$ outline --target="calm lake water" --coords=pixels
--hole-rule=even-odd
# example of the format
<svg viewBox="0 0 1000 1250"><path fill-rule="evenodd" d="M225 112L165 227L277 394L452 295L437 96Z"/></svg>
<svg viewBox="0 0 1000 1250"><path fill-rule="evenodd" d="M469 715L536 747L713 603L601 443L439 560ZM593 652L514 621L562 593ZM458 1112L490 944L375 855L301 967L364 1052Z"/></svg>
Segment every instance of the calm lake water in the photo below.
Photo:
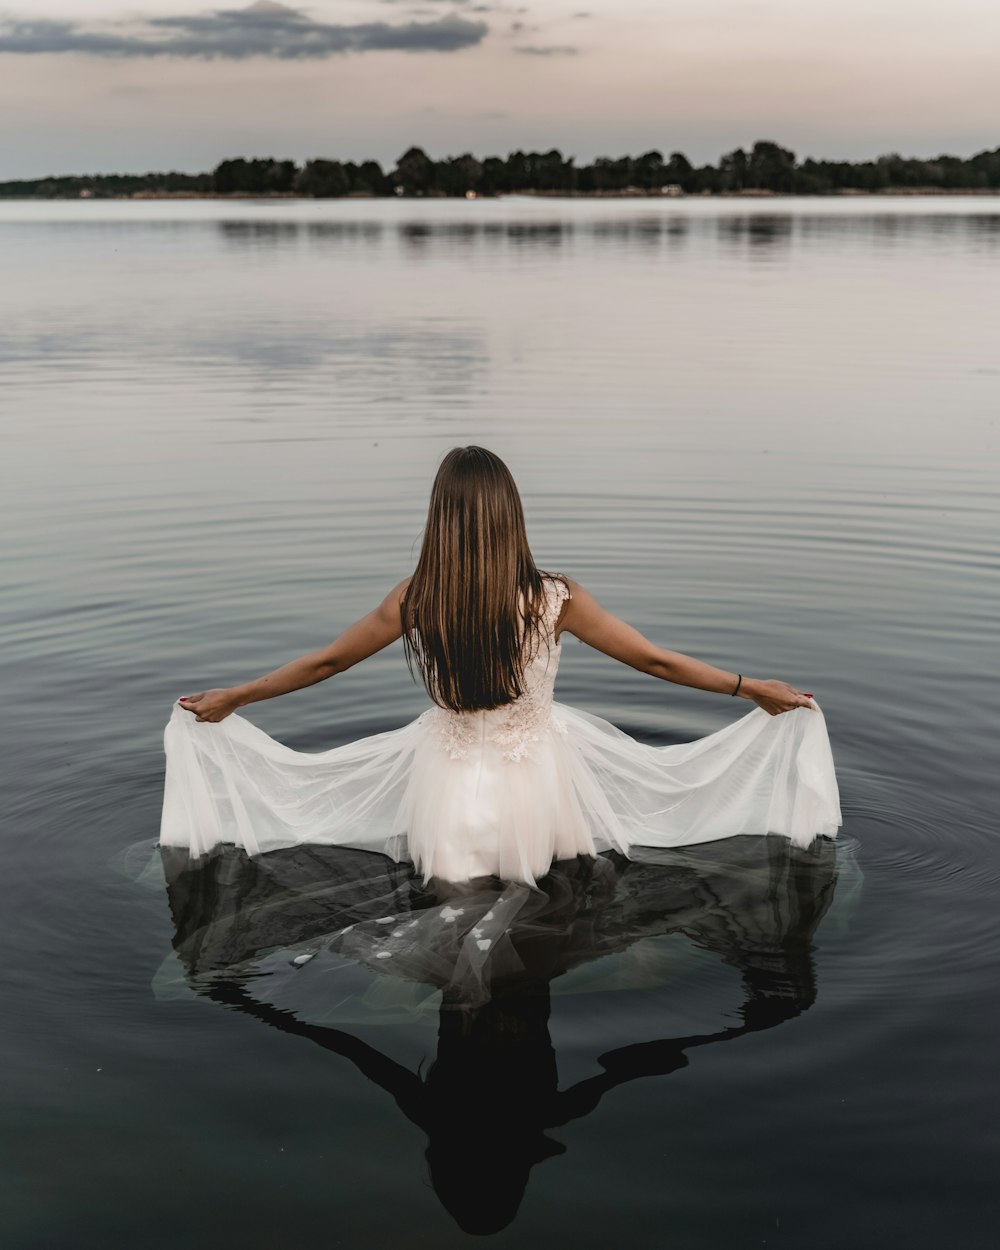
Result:
<svg viewBox="0 0 1000 1250"><path fill-rule="evenodd" d="M12 203L0 205L2 418L3 756L9 771L2 875L5 1248L271 1249L282 1245L452 1247L488 1231L497 1245L650 1248L989 1246L995 1245L998 812L996 732L1000 199L766 202ZM279 952L322 926L324 874L351 869L291 855L260 871L228 855L203 874L170 875L156 850L163 777L162 730L177 695L247 680L331 639L412 569L430 482L443 451L473 441L505 456L522 488L536 559L579 579L609 607L662 644L748 674L781 677L815 693L828 716L846 819L840 838L795 857L769 840L693 852L648 878L644 914L577 926L569 970L457 1040L433 1001L348 965L298 982ZM317 750L402 724L427 706L395 647L332 682L245 710L245 716L299 750ZM567 639L556 694L651 742L683 742L745 715L747 704L655 683ZM262 956L257 978L213 984L194 975L210 938Z"/></svg>

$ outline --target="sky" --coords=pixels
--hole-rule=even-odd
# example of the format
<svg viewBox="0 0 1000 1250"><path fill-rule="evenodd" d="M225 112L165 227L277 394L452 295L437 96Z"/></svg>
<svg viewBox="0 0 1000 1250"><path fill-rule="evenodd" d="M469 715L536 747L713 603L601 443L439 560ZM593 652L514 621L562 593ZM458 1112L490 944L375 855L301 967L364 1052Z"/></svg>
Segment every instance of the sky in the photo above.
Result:
<svg viewBox="0 0 1000 1250"><path fill-rule="evenodd" d="M437 158L469 151L479 156L556 148L581 163L602 155L681 151L698 164L759 138L777 140L801 156L860 159L895 151L906 155L969 154L1000 145L1000 4L995 0L522 0L288 0L215 0L0 0L0 180L52 174L212 169L223 158L238 156L373 158L388 167L413 143Z"/></svg>

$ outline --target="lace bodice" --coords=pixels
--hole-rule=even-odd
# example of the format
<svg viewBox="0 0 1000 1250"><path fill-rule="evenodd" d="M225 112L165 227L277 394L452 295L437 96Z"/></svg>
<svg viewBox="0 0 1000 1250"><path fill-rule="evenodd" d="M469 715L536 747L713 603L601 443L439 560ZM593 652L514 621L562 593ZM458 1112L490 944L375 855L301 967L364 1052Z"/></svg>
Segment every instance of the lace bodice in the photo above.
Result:
<svg viewBox="0 0 1000 1250"><path fill-rule="evenodd" d="M524 669L525 692L514 702L499 708L475 712L456 712L435 706L419 717L435 733L441 745L453 759L464 759L471 749L487 742L494 744L508 761L517 762L528 756L532 745L553 732L565 732L565 727L552 711L553 691L561 650L561 642L555 640L555 631L563 603L571 595L567 586L561 579L551 578L544 581L545 598L536 649Z"/></svg>

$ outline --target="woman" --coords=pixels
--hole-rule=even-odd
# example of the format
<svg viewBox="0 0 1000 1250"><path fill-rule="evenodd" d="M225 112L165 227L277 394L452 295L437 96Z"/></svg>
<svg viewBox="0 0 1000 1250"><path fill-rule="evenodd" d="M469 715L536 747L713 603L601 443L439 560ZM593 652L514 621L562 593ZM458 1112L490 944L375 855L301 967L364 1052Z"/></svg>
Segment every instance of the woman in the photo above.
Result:
<svg viewBox="0 0 1000 1250"><path fill-rule="evenodd" d="M187 847L195 857L225 841L254 854L302 843L350 846L411 860L424 879L459 883L490 876L531 885L556 861L613 849L629 855L634 847L667 848L745 834L781 833L803 846L819 835L834 835L840 823L838 790L823 716L811 696L781 681L753 679L656 646L603 608L576 581L537 569L528 546L521 502L510 472L496 455L474 446L449 451L435 477L418 567L381 604L330 644L241 687L211 690L179 699L166 730L167 770L160 844ZM408 663L419 671L434 705L409 725L317 754L292 751L234 713L239 707L318 683L356 664L402 637ZM635 741L602 719L552 701L562 635L566 631L615 659L663 680L752 701L756 709L725 729L692 743L656 748Z"/></svg>

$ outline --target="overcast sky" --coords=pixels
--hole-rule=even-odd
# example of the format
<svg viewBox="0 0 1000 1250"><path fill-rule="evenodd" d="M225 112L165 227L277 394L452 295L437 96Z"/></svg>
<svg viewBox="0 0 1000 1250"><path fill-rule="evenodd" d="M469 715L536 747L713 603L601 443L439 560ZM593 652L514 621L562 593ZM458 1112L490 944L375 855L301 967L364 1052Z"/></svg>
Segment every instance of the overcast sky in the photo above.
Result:
<svg viewBox="0 0 1000 1250"><path fill-rule="evenodd" d="M1000 145L1000 4L995 0L663 0L318 0L303 3L208 4L187 0L0 0L0 179L59 173L209 169L227 155L375 158L388 165L414 142L437 157L469 151L482 155L556 147L584 162L598 155L681 150L697 163L758 138L774 138L804 155L857 158L893 151L924 156L950 151L963 155Z"/></svg>

